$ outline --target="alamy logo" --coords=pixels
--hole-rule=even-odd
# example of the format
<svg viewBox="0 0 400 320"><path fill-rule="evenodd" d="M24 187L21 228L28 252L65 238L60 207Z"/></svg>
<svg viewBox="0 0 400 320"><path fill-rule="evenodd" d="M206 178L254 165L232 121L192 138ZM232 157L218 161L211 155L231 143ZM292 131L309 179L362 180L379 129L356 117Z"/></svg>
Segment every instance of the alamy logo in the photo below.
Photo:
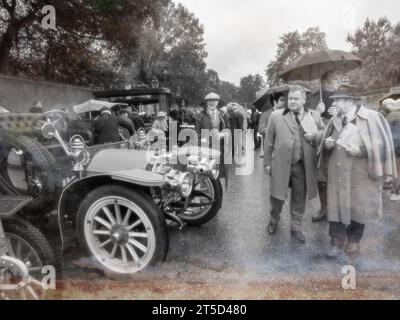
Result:
<svg viewBox="0 0 400 320"><path fill-rule="evenodd" d="M41 271L44 276L41 282L42 286L44 290L55 290L56 288L56 271L54 267L55 266L48 265L46 266L44 266Z"/></svg>
<svg viewBox="0 0 400 320"><path fill-rule="evenodd" d="M41 12L45 15L42 20L42 28L44 28L46 30L51 29L56 30L56 10L54 6L50 5L47 5L43 7Z"/></svg>
<svg viewBox="0 0 400 320"><path fill-rule="evenodd" d="M342 280L342 288L345 290L356 290L356 270L354 266L349 265L342 267L342 274L345 274L344 278Z"/></svg>

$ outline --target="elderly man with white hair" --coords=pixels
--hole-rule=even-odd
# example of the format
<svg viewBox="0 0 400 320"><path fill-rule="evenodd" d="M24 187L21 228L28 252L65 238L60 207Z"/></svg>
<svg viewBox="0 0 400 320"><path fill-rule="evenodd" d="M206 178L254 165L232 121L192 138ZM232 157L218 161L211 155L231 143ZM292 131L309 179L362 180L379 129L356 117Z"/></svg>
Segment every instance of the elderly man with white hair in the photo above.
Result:
<svg viewBox="0 0 400 320"><path fill-rule="evenodd" d="M382 103L380 108L379 111L385 118L391 113L396 110L396 102L394 99L388 98L390 99L385 99Z"/></svg>

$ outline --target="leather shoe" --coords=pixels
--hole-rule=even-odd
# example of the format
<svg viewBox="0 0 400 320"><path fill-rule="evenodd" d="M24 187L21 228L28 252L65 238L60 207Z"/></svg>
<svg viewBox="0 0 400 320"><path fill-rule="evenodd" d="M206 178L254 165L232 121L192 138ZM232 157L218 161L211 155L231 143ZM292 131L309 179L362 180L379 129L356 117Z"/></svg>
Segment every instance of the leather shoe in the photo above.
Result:
<svg viewBox="0 0 400 320"><path fill-rule="evenodd" d="M358 243L351 242L347 243L344 250L347 255L351 256L355 256L359 254L360 252L360 248L359 243Z"/></svg>
<svg viewBox="0 0 400 320"><path fill-rule="evenodd" d="M298 242L299 243L304 244L306 241L304 234L300 231L291 231L291 235L292 239Z"/></svg>
<svg viewBox="0 0 400 320"><path fill-rule="evenodd" d="M342 248L341 248L334 246L326 253L327 258L332 259L338 259L342 257L344 253Z"/></svg>
<svg viewBox="0 0 400 320"><path fill-rule="evenodd" d="M319 211L318 213L312 216L312 222L315 223L323 221L327 219L327 213L322 211Z"/></svg>
<svg viewBox="0 0 400 320"><path fill-rule="evenodd" d="M270 222L267 229L269 234L271 235L275 235L276 233L278 224L276 223Z"/></svg>
<svg viewBox="0 0 400 320"><path fill-rule="evenodd" d="M332 259L337 259L343 257L344 251L343 252L344 243L341 241L337 239L333 238L332 241L332 245L330 250L326 253L327 258Z"/></svg>

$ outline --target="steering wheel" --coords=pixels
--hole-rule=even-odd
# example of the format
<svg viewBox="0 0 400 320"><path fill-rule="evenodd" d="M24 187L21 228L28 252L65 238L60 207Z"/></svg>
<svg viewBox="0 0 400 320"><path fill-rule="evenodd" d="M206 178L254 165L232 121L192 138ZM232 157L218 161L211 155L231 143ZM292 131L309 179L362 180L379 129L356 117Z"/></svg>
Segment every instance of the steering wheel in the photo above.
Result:
<svg viewBox="0 0 400 320"><path fill-rule="evenodd" d="M63 131L67 128L67 124L66 119L67 114L64 110L51 110L44 113L36 120L33 123L33 128L37 130L40 130L44 124L51 124L56 128L61 131Z"/></svg>

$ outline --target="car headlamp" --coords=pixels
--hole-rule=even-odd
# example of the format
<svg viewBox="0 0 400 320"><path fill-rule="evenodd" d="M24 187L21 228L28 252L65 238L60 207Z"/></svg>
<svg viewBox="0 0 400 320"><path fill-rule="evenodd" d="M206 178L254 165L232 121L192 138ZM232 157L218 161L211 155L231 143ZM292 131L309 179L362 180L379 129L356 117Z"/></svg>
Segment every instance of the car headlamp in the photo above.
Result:
<svg viewBox="0 0 400 320"><path fill-rule="evenodd" d="M181 195L186 198L187 197L191 194L193 186L193 184L191 176L189 173L182 173L179 178L178 183L178 189Z"/></svg>
<svg viewBox="0 0 400 320"><path fill-rule="evenodd" d="M199 158L194 157L190 157L189 159L188 157L188 165L187 167L188 171L194 174L206 175L215 179L218 179L220 170L219 168L219 164L217 163L217 159Z"/></svg>
<svg viewBox="0 0 400 320"><path fill-rule="evenodd" d="M185 173L174 170L171 170L167 175L170 181L169 180L169 185L175 190L179 192L181 196L186 198L191 194L193 187L193 182L192 178L190 174L186 172Z"/></svg>

